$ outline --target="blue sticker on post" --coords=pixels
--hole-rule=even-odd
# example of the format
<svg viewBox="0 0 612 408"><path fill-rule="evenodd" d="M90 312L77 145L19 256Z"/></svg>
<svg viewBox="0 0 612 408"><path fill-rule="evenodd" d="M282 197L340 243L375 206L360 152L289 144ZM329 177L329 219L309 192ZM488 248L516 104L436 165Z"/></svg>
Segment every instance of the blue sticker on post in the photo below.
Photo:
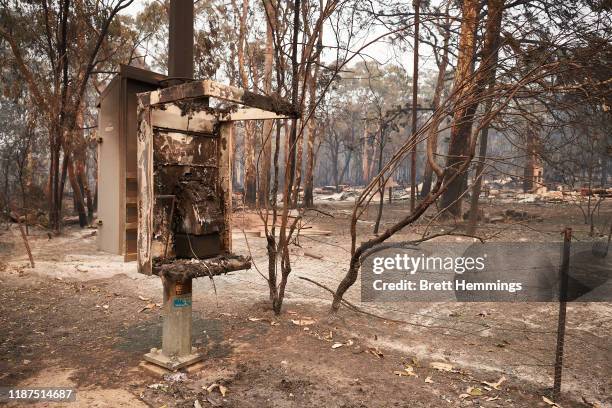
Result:
<svg viewBox="0 0 612 408"><path fill-rule="evenodd" d="M191 299L179 298L175 298L173 301L173 306L179 308L184 307L191 306Z"/></svg>

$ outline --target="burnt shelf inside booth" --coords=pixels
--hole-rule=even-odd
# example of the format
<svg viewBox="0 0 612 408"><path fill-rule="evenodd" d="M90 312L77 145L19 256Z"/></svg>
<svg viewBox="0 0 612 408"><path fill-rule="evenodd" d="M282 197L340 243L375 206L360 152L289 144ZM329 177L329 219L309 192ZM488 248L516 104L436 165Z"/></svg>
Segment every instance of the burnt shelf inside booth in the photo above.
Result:
<svg viewBox="0 0 612 408"><path fill-rule="evenodd" d="M231 246L232 180L231 173L233 121L241 120L279 119L293 117L291 105L275 97L254 94L241 89L206 80L196 81L139 94L138 119L138 268L141 273L164 276L179 281L205 276L212 276L233 271L250 268L250 259L233 254ZM209 107L211 97L224 102L223 107Z"/></svg>

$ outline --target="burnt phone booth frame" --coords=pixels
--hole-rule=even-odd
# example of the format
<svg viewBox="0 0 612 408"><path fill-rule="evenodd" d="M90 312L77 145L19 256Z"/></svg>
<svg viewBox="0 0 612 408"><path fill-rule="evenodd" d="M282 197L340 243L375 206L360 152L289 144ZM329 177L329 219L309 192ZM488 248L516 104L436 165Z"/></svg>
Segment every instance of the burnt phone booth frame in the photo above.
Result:
<svg viewBox="0 0 612 408"><path fill-rule="evenodd" d="M292 105L274 96L264 96L209 80L202 80L138 94L138 215L137 264L139 273L160 275L164 287L163 310L162 350L153 349L145 356L145 360L171 370L176 370L199 361L203 358L191 345L192 309L192 278L207 277L250 268L250 259L232 253L231 219L232 215L232 189L233 121L245 120L282 119L296 117ZM220 99L226 105L216 108L208 107L210 98Z"/></svg>

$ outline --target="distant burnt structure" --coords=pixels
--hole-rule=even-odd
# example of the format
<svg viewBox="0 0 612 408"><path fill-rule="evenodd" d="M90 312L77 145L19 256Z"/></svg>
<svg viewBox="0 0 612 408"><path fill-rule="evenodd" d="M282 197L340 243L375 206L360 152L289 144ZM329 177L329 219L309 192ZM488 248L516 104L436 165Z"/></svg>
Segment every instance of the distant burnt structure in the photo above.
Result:
<svg viewBox="0 0 612 408"><path fill-rule="evenodd" d="M538 194L546 192L546 187L544 184L544 169L540 155L541 149L541 144L538 137L530 133L527 137L527 143L526 160L523 177L523 191L525 192Z"/></svg>

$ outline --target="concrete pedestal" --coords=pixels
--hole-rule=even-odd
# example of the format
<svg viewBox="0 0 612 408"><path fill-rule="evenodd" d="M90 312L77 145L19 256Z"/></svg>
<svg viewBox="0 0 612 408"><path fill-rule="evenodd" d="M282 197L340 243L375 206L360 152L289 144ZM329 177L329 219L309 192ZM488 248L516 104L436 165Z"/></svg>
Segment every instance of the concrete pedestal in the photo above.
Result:
<svg viewBox="0 0 612 408"><path fill-rule="evenodd" d="M164 354L163 350L156 349L152 349L149 353L145 354L144 359L147 361L172 371L178 370L196 363L202 360L204 356L200 353L197 352L196 348L192 348L191 353L181 356L168 356Z"/></svg>
<svg viewBox="0 0 612 408"><path fill-rule="evenodd" d="M163 279L164 288L162 350L153 349L144 356L145 360L174 371L195 363L203 359L203 355L191 346L192 338L192 279L182 282L174 282L167 279Z"/></svg>

